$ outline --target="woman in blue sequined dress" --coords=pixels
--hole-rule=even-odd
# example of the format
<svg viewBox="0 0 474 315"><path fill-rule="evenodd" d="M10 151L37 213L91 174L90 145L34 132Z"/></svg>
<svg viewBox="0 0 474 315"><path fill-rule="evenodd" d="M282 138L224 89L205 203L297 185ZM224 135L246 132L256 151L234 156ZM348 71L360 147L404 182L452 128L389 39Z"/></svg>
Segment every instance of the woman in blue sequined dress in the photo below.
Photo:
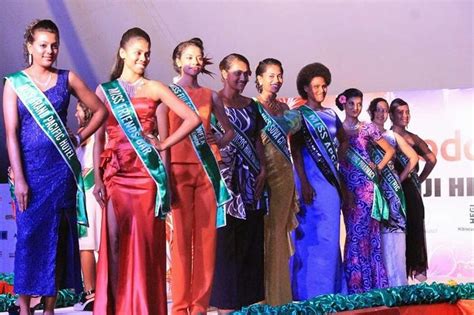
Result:
<svg viewBox="0 0 474 315"><path fill-rule="evenodd" d="M20 100L9 78L5 84L3 102L8 153L15 180L15 187L17 234L14 271L15 275L14 290L19 296L20 314L29 314L29 304L31 296L45 296L44 314L53 314L57 290L63 288L74 288L78 294L82 290L76 221L76 184L74 176L54 144L46 135L25 106ZM25 50L28 66L23 72L43 93L53 106L64 125L66 123L67 111L71 94L80 99L94 114L89 126L73 137L72 142L81 142L88 138L99 126L107 115L105 107L76 74L70 71L55 69L53 65L58 55L59 41L59 30L51 20L34 21L27 29L25 35Z"/></svg>

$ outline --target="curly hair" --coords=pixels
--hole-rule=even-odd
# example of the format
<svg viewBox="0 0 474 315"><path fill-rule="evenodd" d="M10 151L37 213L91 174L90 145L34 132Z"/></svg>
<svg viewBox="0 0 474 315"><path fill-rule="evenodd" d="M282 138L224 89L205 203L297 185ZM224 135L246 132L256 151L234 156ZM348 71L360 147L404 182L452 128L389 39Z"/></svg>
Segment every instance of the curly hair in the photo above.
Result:
<svg viewBox="0 0 474 315"><path fill-rule="evenodd" d="M176 60L180 58L183 52L186 48L190 46L194 46L200 49L203 56L203 66L201 72L208 75L213 76L213 73L205 68L208 65L214 64L210 61L212 59L204 55L204 48L203 41L199 38L196 37L186 41L184 41L178 44L173 51L172 55L173 67L175 71L179 74L181 74L181 68L177 65Z"/></svg>
<svg viewBox="0 0 474 315"><path fill-rule="evenodd" d="M36 31L46 31L52 33L56 35L58 42L59 46L60 37L59 30L56 24L52 21L48 19L34 19L26 28L24 34L24 42L23 47L25 63L29 66L30 64L29 57L28 44L32 44L34 41L34 36Z"/></svg>
<svg viewBox="0 0 474 315"><path fill-rule="evenodd" d="M297 88L299 94L303 99L307 99L308 95L304 89L304 87L309 85L312 79L316 77L322 77L325 81L328 86L331 84L331 73L329 69L324 65L320 63L316 62L305 66L299 71L296 82Z"/></svg>

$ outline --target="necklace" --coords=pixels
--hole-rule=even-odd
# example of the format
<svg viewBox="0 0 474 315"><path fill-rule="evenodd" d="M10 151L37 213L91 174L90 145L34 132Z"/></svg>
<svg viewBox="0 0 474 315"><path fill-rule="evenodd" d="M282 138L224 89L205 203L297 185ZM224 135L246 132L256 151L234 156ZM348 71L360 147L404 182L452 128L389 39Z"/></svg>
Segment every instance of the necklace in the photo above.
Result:
<svg viewBox="0 0 474 315"><path fill-rule="evenodd" d="M360 121L359 120L356 124L352 125L350 125L346 122L343 123L343 125L344 125L346 129L351 130L356 130L358 129L360 125Z"/></svg>
<svg viewBox="0 0 474 315"><path fill-rule="evenodd" d="M129 96L130 97L134 97L139 89L143 86L144 82L144 78L142 77L136 80L135 82L131 83L125 80L121 77L120 76L119 80L125 90Z"/></svg>
<svg viewBox="0 0 474 315"><path fill-rule="evenodd" d="M279 108L278 103L276 100L277 99L273 99L269 102L267 102L263 101L260 97L257 97L257 100L263 105L264 105L268 106L271 110L276 111L278 111Z"/></svg>
<svg viewBox="0 0 474 315"><path fill-rule="evenodd" d="M45 82L41 82L35 77L33 77L34 81L43 87L47 87L49 84L51 80L52 76L52 72L49 72L49 75Z"/></svg>

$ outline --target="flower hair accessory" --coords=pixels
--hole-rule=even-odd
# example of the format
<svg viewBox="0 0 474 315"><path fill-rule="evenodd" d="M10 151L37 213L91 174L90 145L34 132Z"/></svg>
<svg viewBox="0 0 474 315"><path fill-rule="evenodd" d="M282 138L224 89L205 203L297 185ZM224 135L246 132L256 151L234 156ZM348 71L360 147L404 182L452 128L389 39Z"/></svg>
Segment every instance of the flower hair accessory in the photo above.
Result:
<svg viewBox="0 0 474 315"><path fill-rule="evenodd" d="M347 100L345 95L340 95L338 98L338 100L340 104L346 104Z"/></svg>

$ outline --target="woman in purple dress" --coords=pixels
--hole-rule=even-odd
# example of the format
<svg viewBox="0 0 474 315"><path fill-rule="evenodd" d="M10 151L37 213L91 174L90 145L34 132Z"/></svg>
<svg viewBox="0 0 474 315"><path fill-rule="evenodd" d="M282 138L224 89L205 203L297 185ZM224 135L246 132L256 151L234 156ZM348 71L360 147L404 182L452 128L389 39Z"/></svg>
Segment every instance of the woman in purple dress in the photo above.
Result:
<svg viewBox="0 0 474 315"><path fill-rule="evenodd" d="M395 150L383 139L382 135L375 125L368 123L360 122L357 117L361 114L363 94L359 90L352 88L345 91L337 97L336 102L338 108L345 111L346 115L343 125L349 140L349 145L346 156L340 163L340 168L345 186L345 197L343 211L346 228L346 240L344 254L344 266L349 294L362 293L375 288L383 288L388 286L388 279L384 265L381 246L380 221L388 218L388 206L378 186L379 173L391 159ZM379 145L385 152L381 161L377 164L371 161L369 145L373 143Z"/></svg>
<svg viewBox="0 0 474 315"><path fill-rule="evenodd" d="M100 125L105 119L107 115L104 105L73 71L55 69L54 64L59 52L59 30L51 20L39 20L33 22L25 32L25 51L28 65L26 69L7 76L3 96L3 105L8 152L11 165L15 178L15 192L17 235L14 272L14 292L19 295L20 314L30 314L30 296L45 296L44 314L53 314L58 289L74 288L79 294L82 290L78 244L77 222L86 224L87 220L83 211L79 210L76 216L76 205L83 205L83 199L76 200L76 196L82 197L81 190L77 196L77 187L81 188L80 164L75 154L73 146L85 141ZM89 124L70 139L65 128L69 102L71 94L78 98L94 113Z"/></svg>

